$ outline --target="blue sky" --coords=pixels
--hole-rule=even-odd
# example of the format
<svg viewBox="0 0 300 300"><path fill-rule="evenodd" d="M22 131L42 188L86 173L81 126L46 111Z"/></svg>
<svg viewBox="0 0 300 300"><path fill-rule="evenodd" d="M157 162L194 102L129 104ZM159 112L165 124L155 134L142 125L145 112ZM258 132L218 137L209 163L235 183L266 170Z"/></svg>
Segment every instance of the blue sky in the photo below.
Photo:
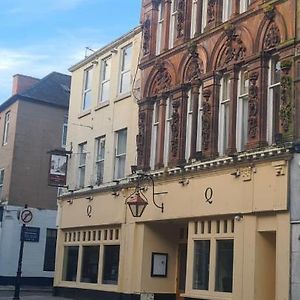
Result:
<svg viewBox="0 0 300 300"><path fill-rule="evenodd" d="M0 0L0 104L10 96L11 92L12 75L19 73L40 78L53 71L68 73L67 69L73 64L84 58L86 46L94 49L98 49L139 24L141 0L12 0Z"/></svg>

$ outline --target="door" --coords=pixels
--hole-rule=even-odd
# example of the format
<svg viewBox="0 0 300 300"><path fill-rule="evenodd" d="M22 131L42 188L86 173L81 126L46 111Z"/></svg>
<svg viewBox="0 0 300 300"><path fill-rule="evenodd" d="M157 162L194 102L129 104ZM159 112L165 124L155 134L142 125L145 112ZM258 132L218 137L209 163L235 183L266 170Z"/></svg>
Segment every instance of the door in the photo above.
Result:
<svg viewBox="0 0 300 300"><path fill-rule="evenodd" d="M177 272L177 280L176 299L179 300L184 300L184 298L179 296L181 295L180 294L185 292L186 276L186 272L187 252L187 244L185 243L181 243L183 244L179 244L178 249L178 253Z"/></svg>

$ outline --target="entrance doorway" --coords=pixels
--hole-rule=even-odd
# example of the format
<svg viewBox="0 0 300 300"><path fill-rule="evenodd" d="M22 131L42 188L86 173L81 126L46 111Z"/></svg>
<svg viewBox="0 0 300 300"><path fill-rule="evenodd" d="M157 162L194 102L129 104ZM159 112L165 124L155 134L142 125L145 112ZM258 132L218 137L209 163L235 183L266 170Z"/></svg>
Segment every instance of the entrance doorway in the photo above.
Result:
<svg viewBox="0 0 300 300"><path fill-rule="evenodd" d="M186 272L187 252L187 243L181 243L178 245L178 249L177 276L177 280L176 299L179 300L184 300L184 298L179 295L185 292L186 276Z"/></svg>

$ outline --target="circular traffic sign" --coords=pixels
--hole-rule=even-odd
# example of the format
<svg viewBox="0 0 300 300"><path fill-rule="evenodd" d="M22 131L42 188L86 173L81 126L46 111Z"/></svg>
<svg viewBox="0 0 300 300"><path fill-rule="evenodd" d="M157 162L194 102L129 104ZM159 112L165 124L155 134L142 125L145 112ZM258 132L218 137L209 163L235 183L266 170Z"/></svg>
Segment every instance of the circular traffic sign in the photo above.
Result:
<svg viewBox="0 0 300 300"><path fill-rule="evenodd" d="M33 214L32 214L31 210L27 209L24 209L21 213L20 217L22 222L25 224L27 224L31 222L33 218Z"/></svg>

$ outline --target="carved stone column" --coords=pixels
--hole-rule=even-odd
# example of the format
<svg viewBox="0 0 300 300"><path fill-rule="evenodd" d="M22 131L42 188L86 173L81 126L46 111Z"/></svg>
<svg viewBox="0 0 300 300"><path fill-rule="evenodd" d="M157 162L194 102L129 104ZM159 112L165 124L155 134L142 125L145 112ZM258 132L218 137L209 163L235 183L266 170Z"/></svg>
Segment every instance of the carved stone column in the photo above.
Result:
<svg viewBox="0 0 300 300"><path fill-rule="evenodd" d="M237 101L238 81L238 69L234 67L230 73L230 92L229 113L229 141L228 145L227 154L231 154L236 152L236 125L237 105Z"/></svg>
<svg viewBox="0 0 300 300"><path fill-rule="evenodd" d="M207 15L207 23L206 28L209 29L216 27L219 23L220 24L222 17L222 0L208 0Z"/></svg>
<svg viewBox="0 0 300 300"><path fill-rule="evenodd" d="M150 169L150 161L151 139L151 132L153 112L153 98L147 98L142 100L139 106L139 116L138 124L139 132L136 138L137 154L137 164L139 169L146 171Z"/></svg>
<svg viewBox="0 0 300 300"><path fill-rule="evenodd" d="M171 142L170 157L169 166L175 166L180 165L185 163L185 156L186 134L186 126L187 104L187 97L188 99L187 91L185 86L181 86L178 90L174 91L172 99L173 112L172 116L171 135Z"/></svg>
<svg viewBox="0 0 300 300"><path fill-rule="evenodd" d="M249 95L248 118L248 142L245 149L257 148L258 147L263 147L267 145L266 139L267 123L267 97L268 63L268 56L263 55L249 66Z"/></svg>
<svg viewBox="0 0 300 300"><path fill-rule="evenodd" d="M202 122L202 156L204 159L208 159L216 157L218 152L218 124L219 102L219 94L220 88L219 79L216 75L208 81L204 83L203 94L203 101L202 105L203 109Z"/></svg>
<svg viewBox="0 0 300 300"><path fill-rule="evenodd" d="M200 80L196 80L191 83L192 88L191 89L191 93L193 108L192 117L191 136L191 144L190 155L190 159L195 159L196 157L197 140L198 122L199 102L199 91L201 82Z"/></svg>

